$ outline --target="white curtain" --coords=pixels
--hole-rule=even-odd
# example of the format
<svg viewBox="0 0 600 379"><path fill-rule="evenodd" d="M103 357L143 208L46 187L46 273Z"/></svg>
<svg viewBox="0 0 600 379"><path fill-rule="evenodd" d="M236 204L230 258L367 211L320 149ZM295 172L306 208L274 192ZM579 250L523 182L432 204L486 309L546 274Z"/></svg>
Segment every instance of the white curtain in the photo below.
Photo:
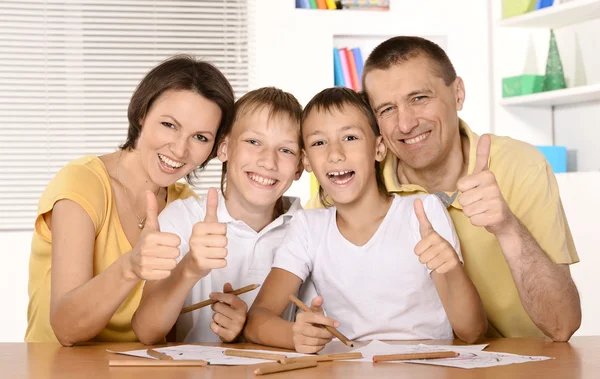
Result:
<svg viewBox="0 0 600 379"><path fill-rule="evenodd" d="M125 140L127 133L127 105L136 85L150 68L174 53L188 53L215 64L231 82L238 97L248 90L248 6L246 0L183 0L179 1L125 0L0 0L0 230L23 230L32 229L40 195L57 171L72 159L89 154L100 155L114 151ZM196 187L200 194L220 182L220 164L215 159L201 174Z"/></svg>

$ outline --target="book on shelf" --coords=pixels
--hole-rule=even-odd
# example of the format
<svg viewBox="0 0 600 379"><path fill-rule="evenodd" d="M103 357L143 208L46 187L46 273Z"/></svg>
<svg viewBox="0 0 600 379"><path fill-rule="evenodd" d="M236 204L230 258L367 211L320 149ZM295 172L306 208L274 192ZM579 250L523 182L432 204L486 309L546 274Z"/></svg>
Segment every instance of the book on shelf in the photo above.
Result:
<svg viewBox="0 0 600 379"><path fill-rule="evenodd" d="M341 48L333 48L334 60L334 86L343 86L354 89L356 91L361 91L362 87L361 79L363 67L364 64L360 48L341 47Z"/></svg>
<svg viewBox="0 0 600 379"><path fill-rule="evenodd" d="M296 8L301 9L313 9L336 10L389 10L389 0L296 0Z"/></svg>

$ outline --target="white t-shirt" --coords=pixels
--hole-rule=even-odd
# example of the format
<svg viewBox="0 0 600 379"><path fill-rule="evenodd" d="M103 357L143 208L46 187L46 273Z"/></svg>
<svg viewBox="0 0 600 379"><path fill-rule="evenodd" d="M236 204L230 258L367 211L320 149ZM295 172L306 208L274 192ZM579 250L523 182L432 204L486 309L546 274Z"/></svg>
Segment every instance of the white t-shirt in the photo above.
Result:
<svg viewBox="0 0 600 379"><path fill-rule="evenodd" d="M459 242L449 215L439 199L435 195L394 196L392 205L376 232L364 246L356 246L345 239L337 227L335 207L296 212L283 244L277 252L273 266L291 272L303 280L311 273L317 291L324 299L324 308L328 316L340 322L339 331L352 340L372 340L453 339L452 329L427 267L419 261L413 250L420 239L419 225L414 210L414 199L419 198L423 199L425 211L435 230L453 246L461 259Z"/></svg>
<svg viewBox="0 0 600 379"><path fill-rule="evenodd" d="M213 270L195 285L186 299L185 306L206 300L211 292L222 292L224 283L229 282L234 289L253 284L262 284L270 271L275 253L287 231L290 220L296 211L302 209L299 198L283 197L287 212L273 221L259 232L255 231L243 221L233 219L228 213L223 195L219 193L217 215L218 221L227 224L228 249L227 264L225 268ZM168 205L159 216L160 231L177 234L181 239L179 262L189 250L189 242L194 224L203 221L206 213L206 197L199 199L191 197L183 200L177 200ZM177 322L177 341L192 342L220 342L219 337L210 330L213 314L211 307L205 307L180 316ZM250 308L261 288L240 295ZM307 283L306 290L301 295L304 299L315 294L314 286L311 291ZM294 308L289 306L285 317L291 320Z"/></svg>

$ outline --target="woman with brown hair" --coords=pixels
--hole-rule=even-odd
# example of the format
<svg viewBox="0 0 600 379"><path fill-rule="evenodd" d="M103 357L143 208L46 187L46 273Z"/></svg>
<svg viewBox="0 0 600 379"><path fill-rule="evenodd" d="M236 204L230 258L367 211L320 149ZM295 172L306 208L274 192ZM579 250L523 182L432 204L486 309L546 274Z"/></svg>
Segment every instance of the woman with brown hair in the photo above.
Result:
<svg viewBox="0 0 600 379"><path fill-rule="evenodd" d="M168 276L179 255L179 237L169 233L160 233L156 216L170 202L194 195L188 184L176 183L184 177L188 180L214 156L223 130L229 126L234 116L234 94L230 84L219 70L210 64L179 54L167 60L151 70L140 83L132 96L128 110L129 128L127 140L119 151L101 156L86 156L70 162L52 180L40 199L32 244L30 261L28 326L25 338L27 342L57 341L66 346L85 341L135 341L136 337L131 328L131 319L140 302L143 281L160 279Z"/></svg>

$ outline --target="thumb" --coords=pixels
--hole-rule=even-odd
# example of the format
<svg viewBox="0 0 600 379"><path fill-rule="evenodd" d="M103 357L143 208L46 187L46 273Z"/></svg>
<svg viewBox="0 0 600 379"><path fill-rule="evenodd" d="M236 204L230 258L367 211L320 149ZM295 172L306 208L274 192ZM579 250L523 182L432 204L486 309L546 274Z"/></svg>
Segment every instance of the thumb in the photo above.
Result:
<svg viewBox="0 0 600 379"><path fill-rule="evenodd" d="M320 296L316 296L316 297L312 299L310 308L312 312L324 314L323 307L322 309L323 302L323 298Z"/></svg>
<svg viewBox="0 0 600 379"><path fill-rule="evenodd" d="M414 209L419 225L419 230L422 238L424 238L432 232L435 231L434 230L425 212L423 203L421 199L415 199L414 204Z"/></svg>
<svg viewBox="0 0 600 379"><path fill-rule="evenodd" d="M224 284L223 289L223 293L228 293L233 292L233 288L231 284L231 283L228 282Z"/></svg>
<svg viewBox="0 0 600 379"><path fill-rule="evenodd" d="M145 222L144 229L147 229L155 231L160 231L158 220L158 207L157 200L155 194L151 191L147 190L145 194L146 198L146 217Z"/></svg>
<svg viewBox="0 0 600 379"><path fill-rule="evenodd" d="M206 212L205 219L204 217L204 222L218 222L217 214L218 202L218 196L216 188L210 188L207 195Z"/></svg>
<svg viewBox="0 0 600 379"><path fill-rule="evenodd" d="M490 134L483 134L479 139L476 152L476 158L475 165L473 173L477 173L488 170L488 163L490 155L491 139Z"/></svg>

